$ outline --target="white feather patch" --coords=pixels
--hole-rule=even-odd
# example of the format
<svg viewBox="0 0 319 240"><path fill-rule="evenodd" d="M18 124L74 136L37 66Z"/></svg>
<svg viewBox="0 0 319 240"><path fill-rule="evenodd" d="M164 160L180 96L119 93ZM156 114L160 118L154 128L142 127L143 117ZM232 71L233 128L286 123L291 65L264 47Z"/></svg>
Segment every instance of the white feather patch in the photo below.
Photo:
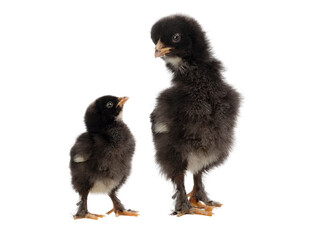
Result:
<svg viewBox="0 0 319 240"><path fill-rule="evenodd" d="M156 133L164 133L169 132L168 126L164 123L155 123L155 127L154 129Z"/></svg>
<svg viewBox="0 0 319 240"><path fill-rule="evenodd" d="M118 121L122 120L122 116L123 112L121 109L121 111L118 115L117 117L116 115L116 121Z"/></svg>
<svg viewBox="0 0 319 240"><path fill-rule="evenodd" d="M94 184L90 191L90 192L95 193L110 193L112 189L113 189L118 185L118 181L112 180L114 179L107 178L102 180L97 180Z"/></svg>
<svg viewBox="0 0 319 240"><path fill-rule="evenodd" d="M164 58L165 62L170 64L174 66L176 68L178 68L179 64L180 64L182 59L179 57L172 57L164 56Z"/></svg>
<svg viewBox="0 0 319 240"><path fill-rule="evenodd" d="M206 154L199 152L190 152L187 159L188 163L187 169L193 173L194 174L198 173L197 172L205 167L211 163L217 161L217 155L211 154L206 155Z"/></svg>
<svg viewBox="0 0 319 240"><path fill-rule="evenodd" d="M82 156L76 155L73 160L74 162L78 163L87 161L87 159L86 159Z"/></svg>

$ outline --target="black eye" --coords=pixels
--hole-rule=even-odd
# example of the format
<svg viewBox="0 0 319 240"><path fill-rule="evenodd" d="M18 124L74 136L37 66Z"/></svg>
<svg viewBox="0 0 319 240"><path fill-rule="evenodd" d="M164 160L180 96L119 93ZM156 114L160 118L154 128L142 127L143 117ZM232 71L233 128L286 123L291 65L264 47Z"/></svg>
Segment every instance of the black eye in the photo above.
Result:
<svg viewBox="0 0 319 240"><path fill-rule="evenodd" d="M108 108L112 108L113 106L113 102L109 101L111 102L107 102L106 107Z"/></svg>
<svg viewBox="0 0 319 240"><path fill-rule="evenodd" d="M176 43L180 42L181 38L181 34L179 33L177 33L172 36L172 40L175 44Z"/></svg>

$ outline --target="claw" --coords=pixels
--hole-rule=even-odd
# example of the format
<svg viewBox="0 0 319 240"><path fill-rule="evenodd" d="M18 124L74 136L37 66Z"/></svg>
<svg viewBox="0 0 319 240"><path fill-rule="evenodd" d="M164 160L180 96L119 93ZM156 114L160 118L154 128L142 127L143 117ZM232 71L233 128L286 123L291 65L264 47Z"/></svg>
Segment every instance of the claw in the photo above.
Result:
<svg viewBox="0 0 319 240"><path fill-rule="evenodd" d="M221 207L223 204L217 202L213 202L212 205L206 205L211 207L213 208L216 207Z"/></svg>
<svg viewBox="0 0 319 240"><path fill-rule="evenodd" d="M119 215L132 216L136 216L137 217L139 215L137 211L129 210L126 211L126 210L122 211L118 211L117 213L119 217Z"/></svg>

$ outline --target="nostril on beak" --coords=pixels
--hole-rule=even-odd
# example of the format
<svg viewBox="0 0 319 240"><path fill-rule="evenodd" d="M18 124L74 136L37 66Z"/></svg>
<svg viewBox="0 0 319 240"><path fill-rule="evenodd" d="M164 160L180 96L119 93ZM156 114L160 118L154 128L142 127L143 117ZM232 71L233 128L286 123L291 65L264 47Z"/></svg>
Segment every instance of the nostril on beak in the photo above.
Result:
<svg viewBox="0 0 319 240"><path fill-rule="evenodd" d="M126 97L119 97L118 100L119 98L119 103L116 105L122 107L124 104L129 98L125 96Z"/></svg>

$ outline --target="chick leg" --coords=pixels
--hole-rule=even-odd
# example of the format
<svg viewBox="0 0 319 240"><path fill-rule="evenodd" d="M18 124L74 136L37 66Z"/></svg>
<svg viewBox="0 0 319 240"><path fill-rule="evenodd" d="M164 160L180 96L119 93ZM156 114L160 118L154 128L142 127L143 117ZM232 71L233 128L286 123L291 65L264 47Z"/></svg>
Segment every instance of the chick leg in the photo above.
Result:
<svg viewBox="0 0 319 240"><path fill-rule="evenodd" d="M181 172L174 178L172 180L176 188L176 192L172 198L176 198L175 207L175 211L171 214L179 216L177 217L179 217L186 214L195 214L202 215L211 216L212 214L204 210L192 207L192 206L189 201L188 201L184 184L184 172Z"/></svg>
<svg viewBox="0 0 319 240"><path fill-rule="evenodd" d="M219 203L211 200L207 197L207 194L204 188L204 186L202 180L202 172L198 172L200 173L194 174L194 186L192 191L187 195L192 206L203 209L205 209L205 211L212 211L214 207L220 207L223 205Z"/></svg>
<svg viewBox="0 0 319 240"><path fill-rule="evenodd" d="M87 199L89 191L83 191L80 195L81 199L79 203L77 203L78 207L79 205L77 213L74 215L74 219L77 220L77 219L86 218L96 220L103 217L103 215L93 214L88 212L87 205Z"/></svg>
<svg viewBox="0 0 319 240"><path fill-rule="evenodd" d="M114 212L116 217L121 216L119 215L132 216L138 216L138 212L133 210L125 210L124 206L123 205L119 199L117 198L116 193L114 190L110 195L109 195L113 203L113 209L107 212L108 215Z"/></svg>

